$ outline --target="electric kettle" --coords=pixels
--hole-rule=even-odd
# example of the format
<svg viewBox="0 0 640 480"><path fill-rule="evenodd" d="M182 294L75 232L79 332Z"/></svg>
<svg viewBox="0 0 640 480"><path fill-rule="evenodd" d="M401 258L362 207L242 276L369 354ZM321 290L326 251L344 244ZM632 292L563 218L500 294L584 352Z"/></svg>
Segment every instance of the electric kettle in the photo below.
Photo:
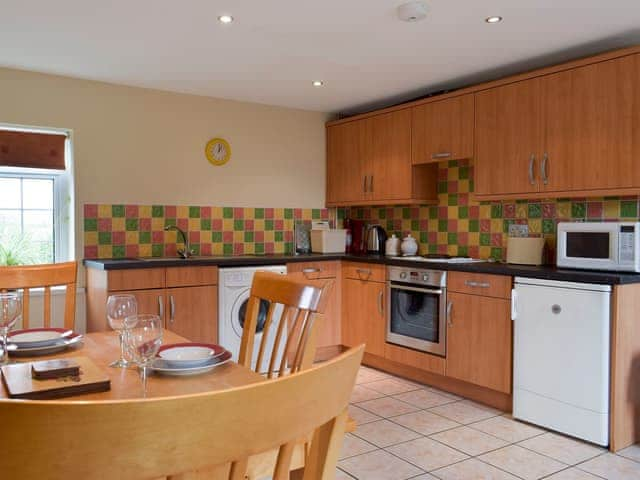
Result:
<svg viewBox="0 0 640 480"><path fill-rule="evenodd" d="M385 253L385 244L387 239L387 235L383 227L379 225L374 224L368 226L367 230L366 241L367 249L367 253L373 254L384 255Z"/></svg>

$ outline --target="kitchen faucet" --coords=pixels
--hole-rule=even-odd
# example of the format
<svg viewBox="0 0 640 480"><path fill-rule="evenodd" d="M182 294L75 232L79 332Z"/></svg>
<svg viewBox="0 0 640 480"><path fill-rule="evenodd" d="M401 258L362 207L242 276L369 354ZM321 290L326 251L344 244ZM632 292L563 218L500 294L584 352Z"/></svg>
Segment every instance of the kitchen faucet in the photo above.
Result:
<svg viewBox="0 0 640 480"><path fill-rule="evenodd" d="M168 231L173 230L177 231L181 236L184 247L183 249L177 249L177 252L180 257L184 259L191 257L195 251L191 250L187 236L183 230L178 227L174 225L169 225L164 228L164 231Z"/></svg>

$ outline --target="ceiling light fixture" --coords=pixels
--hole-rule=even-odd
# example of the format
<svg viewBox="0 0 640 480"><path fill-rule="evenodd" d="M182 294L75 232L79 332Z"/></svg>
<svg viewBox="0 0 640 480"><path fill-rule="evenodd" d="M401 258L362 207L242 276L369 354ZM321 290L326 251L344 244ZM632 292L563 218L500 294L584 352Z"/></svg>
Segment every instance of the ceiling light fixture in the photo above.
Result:
<svg viewBox="0 0 640 480"><path fill-rule="evenodd" d="M312 82L312 85L315 87L322 87L324 84L324 82L319 80L316 80Z"/></svg>
<svg viewBox="0 0 640 480"><path fill-rule="evenodd" d="M501 22L503 19L503 17L499 16L490 16L485 19L486 24L487 23L492 24Z"/></svg>
<svg viewBox="0 0 640 480"><path fill-rule="evenodd" d="M234 18L230 15L221 15L218 17L218 21L224 24L229 24L233 22Z"/></svg>
<svg viewBox="0 0 640 480"><path fill-rule="evenodd" d="M415 0L401 5L397 7L397 14L399 19L406 22L415 22L423 19L427 16L427 12L428 8L426 2L419 0Z"/></svg>

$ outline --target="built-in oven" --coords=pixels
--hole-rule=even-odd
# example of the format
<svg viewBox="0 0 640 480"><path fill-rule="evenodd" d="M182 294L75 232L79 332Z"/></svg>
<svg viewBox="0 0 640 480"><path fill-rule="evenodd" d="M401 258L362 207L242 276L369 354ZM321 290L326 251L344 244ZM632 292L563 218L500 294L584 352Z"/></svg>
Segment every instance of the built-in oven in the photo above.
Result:
<svg viewBox="0 0 640 480"><path fill-rule="evenodd" d="M386 342L442 356L446 355L446 271L390 266L387 269L387 306L387 323Z"/></svg>

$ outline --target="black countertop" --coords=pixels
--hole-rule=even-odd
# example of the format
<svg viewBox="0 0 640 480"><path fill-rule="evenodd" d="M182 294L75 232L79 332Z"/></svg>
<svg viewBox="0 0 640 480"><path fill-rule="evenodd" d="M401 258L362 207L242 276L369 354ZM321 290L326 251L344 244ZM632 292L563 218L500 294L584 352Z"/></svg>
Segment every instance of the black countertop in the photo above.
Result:
<svg viewBox="0 0 640 480"><path fill-rule="evenodd" d="M384 256L339 254L306 254L296 255L274 254L272 255L212 256L194 257L189 259L167 258L144 259L138 258L108 259L85 259L83 262L86 267L104 270L111 270L187 266L208 266L231 267L273 265L297 262L343 260L420 268L515 276L552 280L614 285L623 284L640 283L640 274L606 271L562 269L551 266L534 266L514 265L494 262L454 263L424 262L389 258Z"/></svg>

